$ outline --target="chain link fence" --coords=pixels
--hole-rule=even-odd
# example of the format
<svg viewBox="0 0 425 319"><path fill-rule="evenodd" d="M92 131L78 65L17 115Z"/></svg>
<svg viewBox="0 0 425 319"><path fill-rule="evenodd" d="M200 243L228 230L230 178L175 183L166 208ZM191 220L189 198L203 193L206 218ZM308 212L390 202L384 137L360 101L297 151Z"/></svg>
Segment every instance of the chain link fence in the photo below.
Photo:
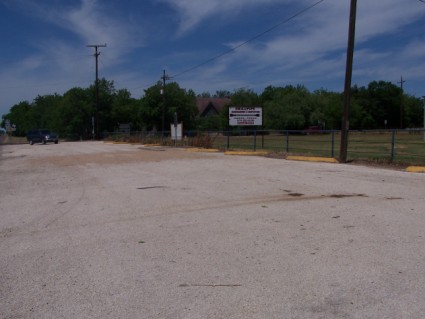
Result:
<svg viewBox="0 0 425 319"><path fill-rule="evenodd" d="M132 132L124 134L120 133L108 133L104 138L116 141L184 147L191 147L214 148L222 150L248 150L252 151L265 150L270 152L291 155L320 156L338 158L340 150L340 131L326 130L284 130L280 131L260 130L240 130L236 131L186 131L180 140L172 140L170 132ZM349 131L347 160L367 160L414 165L425 165L425 131L421 129L407 130L379 130Z"/></svg>

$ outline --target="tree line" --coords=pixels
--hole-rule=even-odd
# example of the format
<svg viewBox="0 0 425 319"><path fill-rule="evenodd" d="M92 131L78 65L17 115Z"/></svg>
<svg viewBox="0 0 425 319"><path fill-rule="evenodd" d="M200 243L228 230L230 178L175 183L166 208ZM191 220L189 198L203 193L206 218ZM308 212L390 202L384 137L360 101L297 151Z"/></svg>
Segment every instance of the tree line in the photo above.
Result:
<svg viewBox="0 0 425 319"><path fill-rule="evenodd" d="M87 88L74 87L62 95L56 94L37 96L32 102L24 101L12 106L8 114L3 115L1 126L8 120L16 126L15 134L24 137L28 130L35 128L48 128L56 132L61 136L72 139L91 139L94 132L98 138L105 132L116 131L119 123L130 123L133 131L153 131L169 130L169 123L173 122L174 111L178 114L179 120L183 122L185 130L227 130L228 116L228 107L223 108L220 114L201 118L196 102L197 97L229 97L231 106L263 106L263 130L301 130L311 126L318 126L323 129L332 130L340 129L342 116L343 94L322 89L311 92L302 85L280 87L268 86L260 94L248 89L241 89L230 92L225 90L219 91L212 95L206 92L196 95L194 91L181 88L176 82L167 83L164 88L160 81L156 84L144 90L144 96L138 99L133 98L127 89L115 89L113 81L102 79L98 83L99 96L97 104L95 83ZM361 130L372 129L413 128L423 127L423 105L421 99L404 93L400 88L390 82L374 81L363 87L353 86L350 113L350 129Z"/></svg>

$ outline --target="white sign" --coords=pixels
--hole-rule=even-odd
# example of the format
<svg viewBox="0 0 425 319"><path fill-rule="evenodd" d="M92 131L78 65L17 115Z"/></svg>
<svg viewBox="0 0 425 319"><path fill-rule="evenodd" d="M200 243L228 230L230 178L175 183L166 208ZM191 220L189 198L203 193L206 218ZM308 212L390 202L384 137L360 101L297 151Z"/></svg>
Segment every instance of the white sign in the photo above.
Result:
<svg viewBox="0 0 425 319"><path fill-rule="evenodd" d="M262 117L262 107L229 107L229 126L242 126L251 125L260 126L263 124Z"/></svg>
<svg viewBox="0 0 425 319"><path fill-rule="evenodd" d="M170 125L171 135L171 140L182 140L182 123L180 123L176 125L178 126L174 126L174 124L172 124Z"/></svg>

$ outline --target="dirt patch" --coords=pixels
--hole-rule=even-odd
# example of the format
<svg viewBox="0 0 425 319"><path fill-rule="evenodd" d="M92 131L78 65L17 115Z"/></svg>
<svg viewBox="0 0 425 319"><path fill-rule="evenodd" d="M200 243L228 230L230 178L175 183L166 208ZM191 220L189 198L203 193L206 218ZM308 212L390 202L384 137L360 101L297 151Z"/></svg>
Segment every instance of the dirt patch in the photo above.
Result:
<svg viewBox="0 0 425 319"><path fill-rule="evenodd" d="M409 164L397 162L392 162L388 160L376 160L360 159L356 159L354 160L350 160L345 164L353 165L371 167L381 168L388 169L399 170L401 171L406 169L409 165ZM276 152L274 153L269 153L266 157L277 159L286 159L290 154L283 152Z"/></svg>
<svg viewBox="0 0 425 319"><path fill-rule="evenodd" d="M158 162L170 160L193 159L199 159L205 156L201 153L193 153L180 149L167 149L161 152L144 149L139 149L135 150L129 151L95 153L81 154L73 154L65 156L52 156L44 157L43 162L46 163L57 166L74 166L94 164L99 165L110 165L130 163L141 162ZM34 166L39 161L36 159L32 159Z"/></svg>
<svg viewBox="0 0 425 319"><path fill-rule="evenodd" d="M387 169L400 170L401 171L406 169L409 165L404 163L393 162L385 161L362 160L353 160L346 163L349 164L363 166L381 168Z"/></svg>

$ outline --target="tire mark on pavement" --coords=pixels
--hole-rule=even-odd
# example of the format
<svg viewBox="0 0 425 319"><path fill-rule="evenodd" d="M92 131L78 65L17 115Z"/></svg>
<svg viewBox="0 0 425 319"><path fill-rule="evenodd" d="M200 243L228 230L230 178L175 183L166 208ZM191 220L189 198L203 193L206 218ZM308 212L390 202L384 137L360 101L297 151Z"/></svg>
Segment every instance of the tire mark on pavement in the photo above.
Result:
<svg viewBox="0 0 425 319"><path fill-rule="evenodd" d="M363 194L336 194L301 196L292 196L289 194L244 198L207 204L197 204L175 205L151 209L142 215L136 215L120 218L113 218L100 222L91 222L78 225L50 227L57 221L68 213L81 201L84 196L85 191L83 191L78 202L72 207L63 212L59 215L57 215L47 223L43 229L38 229L30 231L7 231L0 233L0 237L8 237L33 235L46 232L46 228L50 231L76 229L94 226L101 226L118 223L124 223L144 219L169 216L199 212L217 209L230 208L277 202L294 202L333 199L342 200L345 198L351 198L355 197L362 198L368 198Z"/></svg>

